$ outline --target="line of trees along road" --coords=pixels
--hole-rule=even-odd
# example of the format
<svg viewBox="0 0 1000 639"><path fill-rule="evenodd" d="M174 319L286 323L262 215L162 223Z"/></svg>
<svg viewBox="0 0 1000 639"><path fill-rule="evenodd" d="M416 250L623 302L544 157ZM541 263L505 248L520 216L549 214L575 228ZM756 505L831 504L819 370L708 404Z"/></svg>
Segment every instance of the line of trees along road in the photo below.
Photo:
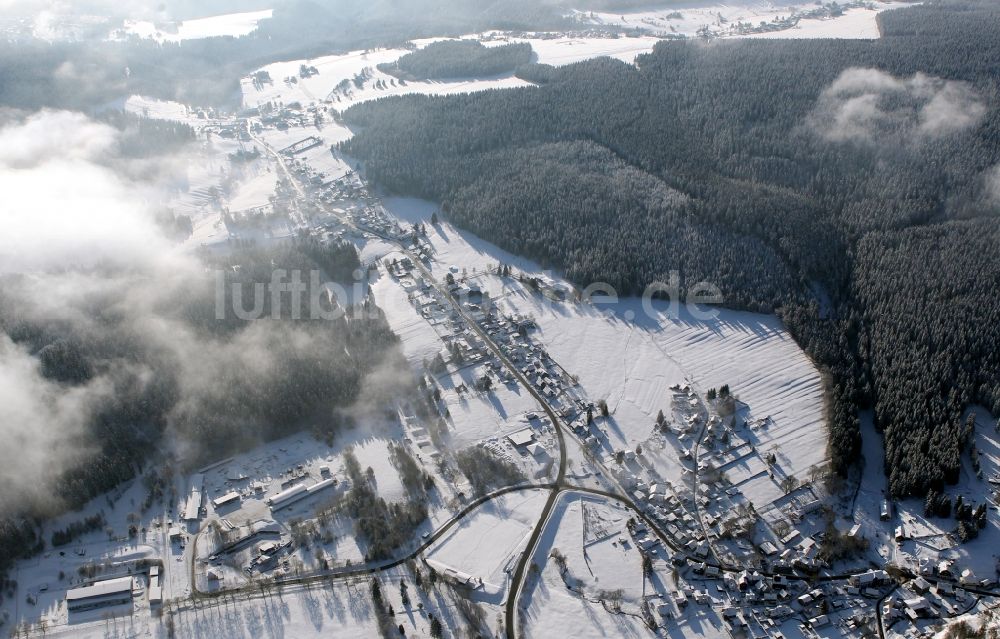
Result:
<svg viewBox="0 0 1000 639"><path fill-rule="evenodd" d="M451 221L505 248L561 270L579 284L605 280L625 293L635 293L677 268L687 286L705 279L721 287L728 307L776 313L831 380L830 449L834 468L843 475L860 456L858 409L871 407L884 437L892 494L921 496L956 480L968 437L960 416L972 401L1000 414L1000 316L997 212L1000 208L1000 128L995 61L1000 58L1000 10L990 2L957 0L880 13L881 40L662 42L633 66L605 58L560 68L530 65L517 73L539 86L466 95L389 98L352 107L343 115L358 134L342 146L346 153L365 160L369 177L392 191L440 201ZM867 110L863 117L849 108L857 97Z"/></svg>

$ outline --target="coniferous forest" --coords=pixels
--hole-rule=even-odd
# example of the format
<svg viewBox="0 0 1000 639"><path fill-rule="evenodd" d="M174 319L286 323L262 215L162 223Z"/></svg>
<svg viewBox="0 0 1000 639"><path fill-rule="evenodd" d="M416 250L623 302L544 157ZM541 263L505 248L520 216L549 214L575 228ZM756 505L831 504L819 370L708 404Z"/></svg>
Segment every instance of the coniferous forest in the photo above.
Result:
<svg viewBox="0 0 1000 639"><path fill-rule="evenodd" d="M524 43L508 44L488 47L475 40L446 40L432 43L423 48L404 55L397 62L379 65L379 70L407 80L427 80L492 76L511 72L531 61L532 51L530 44Z"/></svg>
<svg viewBox="0 0 1000 639"><path fill-rule="evenodd" d="M984 0L951 0L884 12L880 16L881 40L664 41L632 66L605 58L558 68L529 64L517 73L536 86L445 97L407 96L358 105L343 114L357 134L342 149L365 162L369 177L390 191L439 201L451 221L508 250L561 270L579 285L601 280L633 295L676 268L686 287L703 280L719 285L727 307L777 313L830 381L830 450L834 468L843 475L860 456L859 410L871 409L884 438L891 490L897 496L926 494L956 480L969 436L961 414L973 402L1000 414L1000 259L998 255L1000 200L1000 109L996 61L1000 59L1000 7Z"/></svg>

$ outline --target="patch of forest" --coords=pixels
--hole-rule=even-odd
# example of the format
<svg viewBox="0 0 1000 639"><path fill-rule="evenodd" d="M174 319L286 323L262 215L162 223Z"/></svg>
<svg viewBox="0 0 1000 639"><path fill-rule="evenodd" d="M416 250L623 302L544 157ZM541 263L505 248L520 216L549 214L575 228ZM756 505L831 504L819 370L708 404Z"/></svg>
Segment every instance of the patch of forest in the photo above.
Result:
<svg viewBox="0 0 1000 639"><path fill-rule="evenodd" d="M533 53L529 43L514 43L497 46L485 46L476 40L446 40L429 44L421 49L408 53L392 63L385 63L378 65L378 70L405 80L441 80L459 78L486 77L512 73L519 67L531 62Z"/></svg>
<svg viewBox="0 0 1000 639"><path fill-rule="evenodd" d="M197 138L194 128L185 123L141 116L123 111L109 109L98 114L96 119L113 127L120 132L118 147L119 157L126 159L154 157L182 151Z"/></svg>
<svg viewBox="0 0 1000 639"><path fill-rule="evenodd" d="M1000 343L995 321L1000 305L997 295L996 217L1000 204L1000 113L994 60L1000 56L1000 7L982 0L953 0L885 12L880 15L881 40L663 41L633 66L605 58L559 68L531 65L518 72L537 79L538 87L450 96L404 96L355 105L343 117L357 132L342 150L365 161L368 176L390 191L435 200L453 222L502 247L561 270L579 286L602 280L632 294L678 270L685 290L702 279L720 286L727 307L777 313L831 382L830 452L834 469L845 475L861 454L857 410L871 407L885 438L891 490L896 495L920 495L957 477L960 456L969 449L966 430L959 427L964 406L975 401L1000 414Z"/></svg>
<svg viewBox="0 0 1000 639"><path fill-rule="evenodd" d="M482 497L494 490L523 483L527 480L521 469L508 460L503 459L484 447L476 445L457 452L455 456L455 462L458 468L468 479L476 497Z"/></svg>
<svg viewBox="0 0 1000 639"><path fill-rule="evenodd" d="M428 517L426 496L422 492L423 479L417 485L406 484L411 490L409 497L401 503L387 501L379 496L373 484L374 472L369 466L368 472L363 473L353 450L346 450L343 455L345 471L351 482L351 488L334 510L344 512L354 520L356 534L368 544L365 556L365 561L375 561L391 558L394 552L412 539L416 530ZM393 447L394 460L401 455L408 455L402 447ZM416 466L415 462L410 458L411 465Z"/></svg>

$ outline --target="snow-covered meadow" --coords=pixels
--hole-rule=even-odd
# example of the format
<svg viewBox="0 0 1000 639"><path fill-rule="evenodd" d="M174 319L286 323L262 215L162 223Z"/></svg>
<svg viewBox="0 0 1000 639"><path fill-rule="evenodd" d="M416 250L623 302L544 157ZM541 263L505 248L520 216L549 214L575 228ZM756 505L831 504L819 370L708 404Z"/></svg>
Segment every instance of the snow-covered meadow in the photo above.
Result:
<svg viewBox="0 0 1000 639"><path fill-rule="evenodd" d="M818 15L816 11L822 9L821 3L792 0L750 0L742 2L713 4L696 2L672 3L667 7L657 7L652 2L649 9L622 13L583 11L576 12L578 19L588 24L619 27L635 33L663 37L691 37L702 36L725 37L814 38L872 39L880 37L875 16L882 11L905 6L911 3L894 1L876 1L843 9L838 15ZM761 33L745 33L750 28L761 30Z"/></svg>
<svg viewBox="0 0 1000 639"><path fill-rule="evenodd" d="M428 549L425 554L426 560L441 569L446 567L462 572L482 581L482 592L477 597L498 603L506 597L511 573L518 557L538 519L548 495L548 490L527 490L502 495L485 503Z"/></svg>
<svg viewBox="0 0 1000 639"><path fill-rule="evenodd" d="M439 278L456 264L488 293L502 312L533 317L539 329L533 336L566 371L577 376L582 390L592 401L606 400L612 414L606 435L615 448L632 449L650 437L659 410L669 413L671 406L670 386L688 380L701 391L729 384L734 394L749 407L748 420L770 417L768 429L756 432L758 449L776 448L776 455L786 471L805 479L813 466L820 466L827 461L823 385L819 372L775 316L708 308L715 318L699 319L683 304L675 310L666 302L652 302L646 307L641 299L621 298L613 302L596 301L592 303L554 302L509 278L500 278L486 272L502 261L528 276L536 276L569 289L571 285L555 275L447 223L430 226L430 216L438 210L435 204L410 198L386 198L386 210L408 223L424 222L436 256L430 270ZM658 470L671 481L680 481L681 465L664 463Z"/></svg>
<svg viewBox="0 0 1000 639"><path fill-rule="evenodd" d="M161 42L176 42L213 37L238 37L247 35L255 30L260 21L272 17L272 9L228 14L185 20L178 23L156 23L145 20L126 20L121 28L112 33L112 38L119 39L130 37L146 38Z"/></svg>

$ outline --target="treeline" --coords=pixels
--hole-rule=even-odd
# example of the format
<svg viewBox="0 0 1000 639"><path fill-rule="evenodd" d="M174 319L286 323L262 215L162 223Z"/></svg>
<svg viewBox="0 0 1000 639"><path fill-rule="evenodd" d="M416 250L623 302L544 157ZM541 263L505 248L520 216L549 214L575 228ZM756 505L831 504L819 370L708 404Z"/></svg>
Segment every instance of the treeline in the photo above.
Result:
<svg viewBox="0 0 1000 639"><path fill-rule="evenodd" d="M110 125L120 131L118 151L122 158L144 158L168 154L180 151L196 139L195 129L186 123L146 117L123 111L110 109L97 114L97 119Z"/></svg>
<svg viewBox="0 0 1000 639"><path fill-rule="evenodd" d="M64 546L72 542L81 535L101 529L105 524L105 520L102 514L99 513L75 522L70 523L66 528L54 531L51 537L51 545L54 547Z"/></svg>
<svg viewBox="0 0 1000 639"><path fill-rule="evenodd" d="M433 43L403 56L393 63L384 63L377 66L379 70L405 80L438 80L471 77L485 77L511 73L521 66L530 62L532 58L532 50L529 43L515 43L488 47L475 40L446 40Z"/></svg>
<svg viewBox="0 0 1000 639"><path fill-rule="evenodd" d="M874 407L876 426L884 430L891 489L895 495L925 495L929 487L954 480L966 439L959 420L966 405L975 401L1000 414L997 276L995 201L989 180L1000 159L1000 113L993 60L1000 54L1000 9L988 2L956 0L885 12L880 16L881 40L662 42L633 66L605 58L560 68L529 66L518 71L541 86L445 97L409 96L356 105L344 117L358 132L342 149L364 160L370 177L392 191L437 200L453 222L505 248L561 270L580 286L603 280L630 294L679 270L683 293L701 279L718 285L728 307L776 313L830 380L830 452L835 470L845 475L860 454L858 408ZM826 92L836 82L873 93L872 76L898 91L877 101L879 128L856 133L837 118L838 94ZM930 76L930 88L960 80L941 94L952 119L971 114L962 126L926 131L927 119L909 79L919 72Z"/></svg>

